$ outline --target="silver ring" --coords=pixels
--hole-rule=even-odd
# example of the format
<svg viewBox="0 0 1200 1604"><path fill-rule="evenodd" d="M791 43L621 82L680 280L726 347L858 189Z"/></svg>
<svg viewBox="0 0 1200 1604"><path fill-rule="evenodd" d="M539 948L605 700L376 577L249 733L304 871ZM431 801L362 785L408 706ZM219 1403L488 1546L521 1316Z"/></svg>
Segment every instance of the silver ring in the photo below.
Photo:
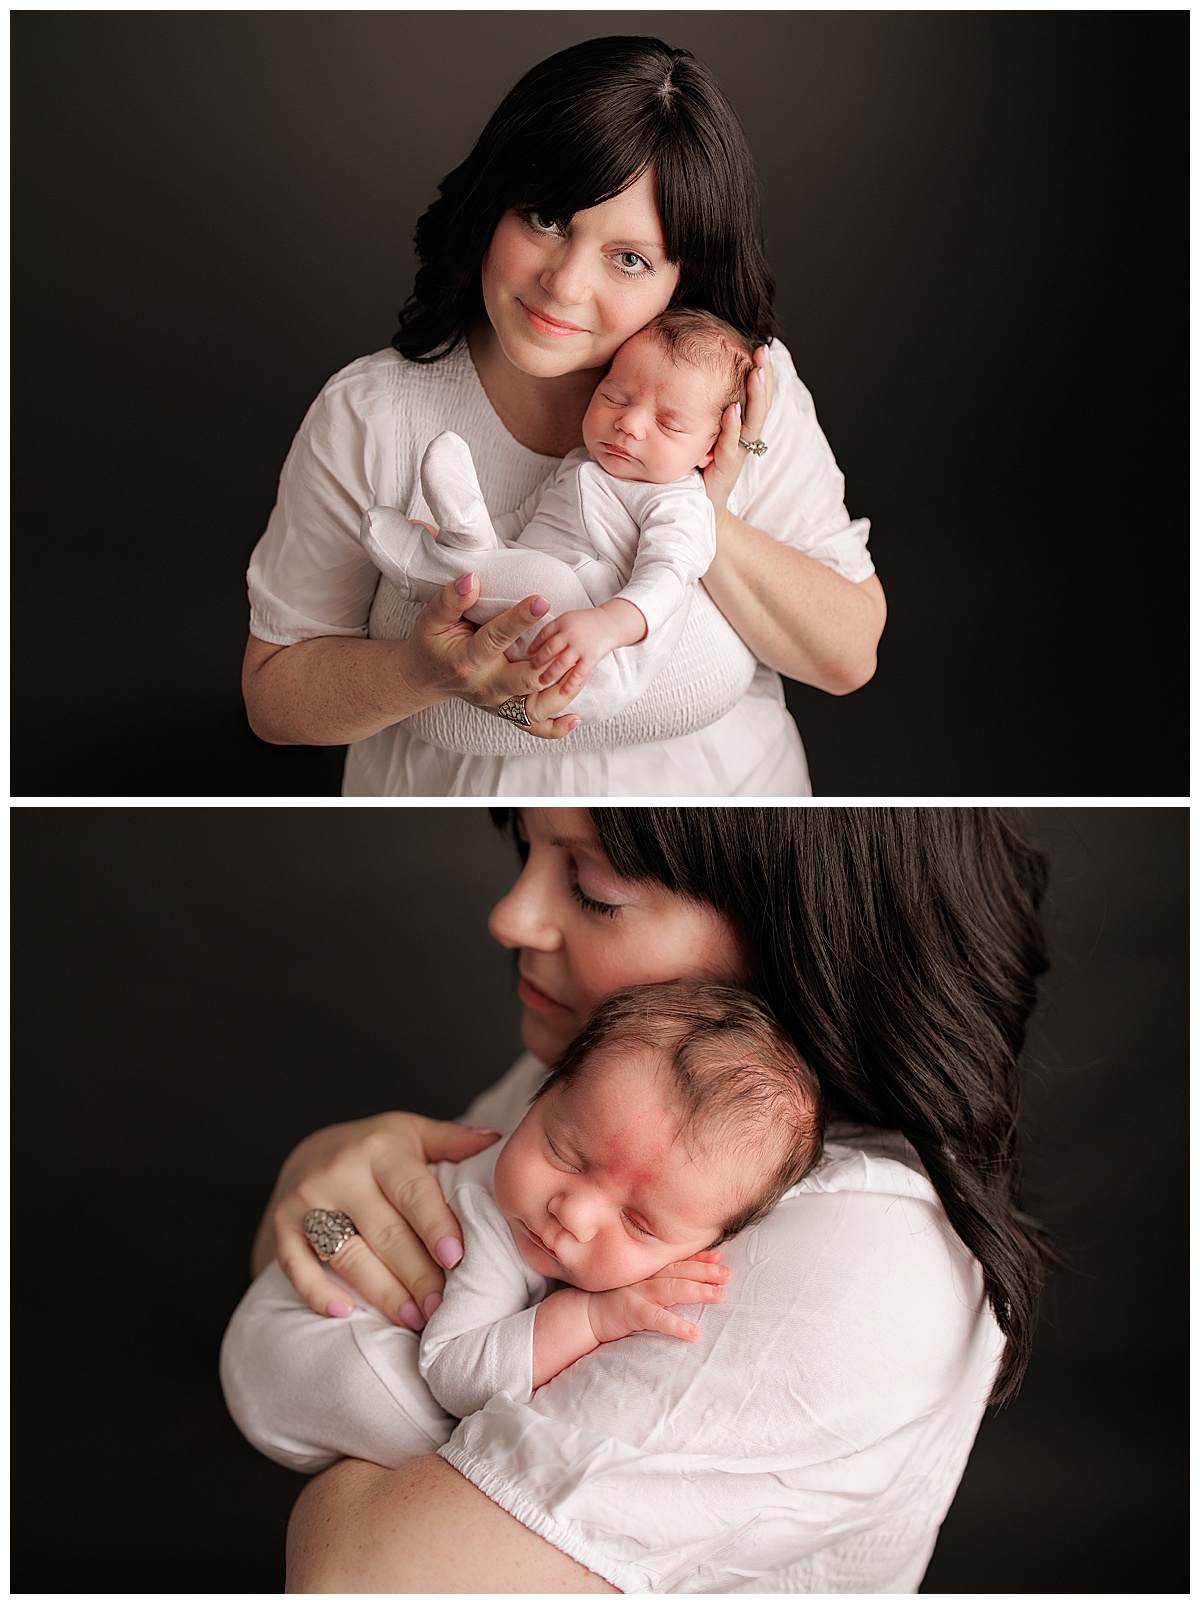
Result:
<svg viewBox="0 0 1200 1604"><path fill-rule="evenodd" d="M763 456L767 451L768 447L760 438L753 441L747 441L739 437L739 444L749 452L759 457Z"/></svg>
<svg viewBox="0 0 1200 1604"><path fill-rule="evenodd" d="M327 1263L336 1257L347 1241L358 1232L352 1220L342 1211L317 1208L309 1211L303 1221L304 1233L317 1256L323 1263Z"/></svg>
<svg viewBox="0 0 1200 1604"><path fill-rule="evenodd" d="M526 706L527 696L523 694L511 696L501 703L497 709L498 716L520 727L527 728L531 727L531 721L528 716Z"/></svg>

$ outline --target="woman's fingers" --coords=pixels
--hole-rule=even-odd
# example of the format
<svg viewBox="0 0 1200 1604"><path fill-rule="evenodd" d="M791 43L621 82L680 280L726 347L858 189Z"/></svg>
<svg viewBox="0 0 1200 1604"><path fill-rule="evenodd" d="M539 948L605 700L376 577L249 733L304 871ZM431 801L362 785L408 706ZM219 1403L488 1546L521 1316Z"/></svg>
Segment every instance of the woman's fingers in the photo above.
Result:
<svg viewBox="0 0 1200 1604"><path fill-rule="evenodd" d="M349 1238L330 1262L340 1278L349 1284L364 1302L377 1308L391 1320L417 1329L425 1322L420 1316L420 1302L432 1291L441 1292L441 1275L430 1263L419 1240L410 1231L411 1243L406 1259L410 1273L398 1278L375 1252L370 1241L381 1234L380 1215L387 1205L381 1197L373 1209L365 1199L343 1209L354 1221L359 1234ZM308 1304L321 1314L344 1315L346 1299L345 1290L330 1279L303 1231L303 1220L310 1207L337 1206L311 1201L294 1193L276 1212L277 1257L285 1273ZM417 1311L417 1319L411 1318L410 1305Z"/></svg>
<svg viewBox="0 0 1200 1604"><path fill-rule="evenodd" d="M747 382L747 394L742 437L751 441L761 438L773 396L774 378L769 349L765 344L755 354L755 367Z"/></svg>
<svg viewBox="0 0 1200 1604"><path fill-rule="evenodd" d="M397 1216L384 1223L371 1242L384 1261L417 1296L422 1308L430 1292L440 1292L444 1277L435 1271L431 1278L420 1255L413 1268L413 1233L430 1261L444 1270L453 1268L463 1257L462 1231L427 1164L442 1161L461 1161L490 1146L501 1133L485 1128L474 1129L456 1123L411 1116L411 1129L420 1149L417 1164L381 1131L366 1138L376 1182Z"/></svg>
<svg viewBox="0 0 1200 1604"><path fill-rule="evenodd" d="M473 654L480 663L498 657L550 610L550 602L544 597L532 596L502 613L477 630L472 645Z"/></svg>

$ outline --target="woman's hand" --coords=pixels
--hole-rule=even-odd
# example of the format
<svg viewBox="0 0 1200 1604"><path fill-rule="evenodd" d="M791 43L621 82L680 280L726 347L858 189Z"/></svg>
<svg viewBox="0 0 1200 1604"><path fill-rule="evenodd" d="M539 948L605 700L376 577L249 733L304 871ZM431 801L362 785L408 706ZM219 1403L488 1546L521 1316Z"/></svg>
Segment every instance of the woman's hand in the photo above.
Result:
<svg viewBox="0 0 1200 1604"><path fill-rule="evenodd" d="M370 639L324 636L284 646L248 637L241 680L250 726L260 738L274 744L340 744L362 740L452 695L493 710L512 695L530 695L531 734L551 739L564 737L579 723L578 717L561 716L583 685L578 671L559 679L560 669L539 670L526 661L510 662L504 652L550 609L544 598L529 597L477 629L463 615L479 598L478 578L469 575L466 591L458 592L459 581L447 584L421 611L410 639Z"/></svg>
<svg viewBox="0 0 1200 1604"><path fill-rule="evenodd" d="M252 1268L256 1274L275 1256L303 1299L319 1314L349 1314L344 1290L330 1280L303 1232L304 1217L313 1208L339 1209L352 1219L359 1234L348 1239L331 1263L340 1277L395 1323L419 1330L440 1301L445 1270L462 1259L461 1230L428 1166L430 1162L465 1159L487 1147L500 1134L404 1113L392 1113L324 1129L305 1139L287 1160L256 1239Z"/></svg>
<svg viewBox="0 0 1200 1604"><path fill-rule="evenodd" d="M725 410L712 461L703 473L705 489L714 507L719 535L727 510L727 501L739 477L748 453L738 440L757 441L761 436L774 393L774 376L768 346L764 345L755 352L755 366L747 381L747 398L744 418L740 406L732 405Z"/></svg>
<svg viewBox="0 0 1200 1604"><path fill-rule="evenodd" d="M435 683L445 696L454 696L480 707L494 709L511 696L525 695L530 734L549 739L562 738L579 725L580 719L563 713L587 679L587 668L578 665L564 675L561 664L538 665L526 660L511 663L503 653L549 610L550 604L544 597L530 597L478 628L465 618L464 613L480 599L479 578L472 573L445 587L422 611L410 639L417 671Z"/></svg>

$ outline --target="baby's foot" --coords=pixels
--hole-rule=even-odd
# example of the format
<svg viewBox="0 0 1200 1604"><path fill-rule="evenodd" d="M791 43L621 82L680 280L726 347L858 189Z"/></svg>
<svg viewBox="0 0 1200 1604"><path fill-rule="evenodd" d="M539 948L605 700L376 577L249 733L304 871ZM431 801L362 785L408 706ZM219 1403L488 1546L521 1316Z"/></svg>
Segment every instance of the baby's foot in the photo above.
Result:
<svg viewBox="0 0 1200 1604"><path fill-rule="evenodd" d="M452 432L444 432L426 448L421 467L422 489L439 528L438 539L442 544L472 551L499 547L500 543L494 529L480 490L469 448L464 440Z"/></svg>

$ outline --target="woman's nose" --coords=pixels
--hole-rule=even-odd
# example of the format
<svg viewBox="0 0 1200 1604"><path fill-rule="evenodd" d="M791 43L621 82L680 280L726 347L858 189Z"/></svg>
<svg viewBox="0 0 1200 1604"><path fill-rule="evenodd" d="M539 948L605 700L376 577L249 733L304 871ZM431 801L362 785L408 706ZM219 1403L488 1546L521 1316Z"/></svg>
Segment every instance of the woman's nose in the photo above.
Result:
<svg viewBox="0 0 1200 1604"><path fill-rule="evenodd" d="M543 271L540 281L542 287L558 307L565 309L582 305L587 298L587 281L585 267L580 253L568 242L563 245Z"/></svg>
<svg viewBox="0 0 1200 1604"><path fill-rule="evenodd" d="M488 923L490 934L501 945L511 948L527 947L542 950L555 950L561 942L561 933L552 917L547 891L540 873L528 862L511 889L491 910Z"/></svg>

